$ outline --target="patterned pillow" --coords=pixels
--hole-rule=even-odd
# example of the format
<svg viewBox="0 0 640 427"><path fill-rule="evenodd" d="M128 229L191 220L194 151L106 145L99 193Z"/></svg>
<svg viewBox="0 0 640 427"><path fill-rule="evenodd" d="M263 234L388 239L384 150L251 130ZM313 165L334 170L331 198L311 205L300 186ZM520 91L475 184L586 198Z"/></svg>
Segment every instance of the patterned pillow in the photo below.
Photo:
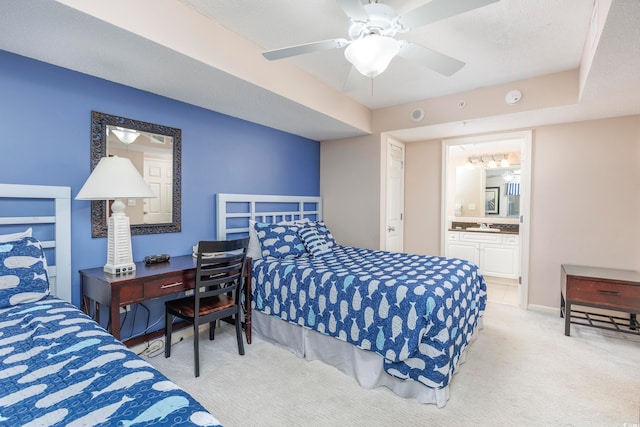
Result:
<svg viewBox="0 0 640 427"><path fill-rule="evenodd" d="M314 221L316 222L311 222L304 226L304 228L312 228L317 230L318 234L324 238L328 246L332 248L337 245L337 244L333 236L330 232L326 225L323 221Z"/></svg>
<svg viewBox="0 0 640 427"><path fill-rule="evenodd" d="M262 257L284 258L288 259L297 257L306 254L306 249L298 234L299 227L276 224L256 223L254 226L262 248Z"/></svg>
<svg viewBox="0 0 640 427"><path fill-rule="evenodd" d="M32 237L32 228L29 228L22 232L8 234L4 234L0 235L0 243L4 243L8 242L17 241L27 237Z"/></svg>
<svg viewBox="0 0 640 427"><path fill-rule="evenodd" d="M258 238L255 226L257 222L253 220L249 220L249 235L250 239L248 248L247 252L247 256L252 258L253 261L255 261L262 258L262 249L260 245L260 242Z"/></svg>
<svg viewBox="0 0 640 427"><path fill-rule="evenodd" d="M298 232L308 252L315 258L319 258L333 254L331 247L323 235L320 234L317 227L303 227Z"/></svg>
<svg viewBox="0 0 640 427"><path fill-rule="evenodd" d="M46 260L42 246L37 239L28 237L21 240L0 244L0 309L28 302L38 301L49 295L49 285Z"/></svg>

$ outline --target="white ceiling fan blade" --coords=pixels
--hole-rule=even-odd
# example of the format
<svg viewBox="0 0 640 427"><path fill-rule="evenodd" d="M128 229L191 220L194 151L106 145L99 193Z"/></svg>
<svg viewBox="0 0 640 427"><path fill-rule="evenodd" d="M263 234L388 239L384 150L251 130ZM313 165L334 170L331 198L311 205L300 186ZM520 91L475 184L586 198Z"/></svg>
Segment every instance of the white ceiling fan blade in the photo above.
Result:
<svg viewBox="0 0 640 427"><path fill-rule="evenodd" d="M422 26L475 9L500 1L501 0L433 0L408 12L398 18L400 25L406 29L410 29Z"/></svg>
<svg viewBox="0 0 640 427"><path fill-rule="evenodd" d="M365 22L370 18L360 0L336 0L339 6L342 8L346 15L354 21Z"/></svg>
<svg viewBox="0 0 640 427"><path fill-rule="evenodd" d="M437 72L446 76L451 76L462 68L465 64L465 63L446 55L423 46L405 42L403 43L397 56L401 57L420 64Z"/></svg>
<svg viewBox="0 0 640 427"><path fill-rule="evenodd" d="M304 54L319 51L328 50L336 48L340 48L346 46L349 42L345 39L340 38L338 39L334 39L308 43L282 48L266 51L262 53L265 58L269 60L276 60L280 59Z"/></svg>

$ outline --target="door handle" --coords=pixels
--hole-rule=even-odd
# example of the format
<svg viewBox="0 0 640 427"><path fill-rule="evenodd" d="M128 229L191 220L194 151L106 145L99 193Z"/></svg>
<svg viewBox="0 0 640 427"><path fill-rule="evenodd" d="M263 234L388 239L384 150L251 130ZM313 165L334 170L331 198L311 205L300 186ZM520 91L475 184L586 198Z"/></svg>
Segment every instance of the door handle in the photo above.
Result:
<svg viewBox="0 0 640 427"><path fill-rule="evenodd" d="M395 231L395 227L391 226L389 226L388 229L389 232L391 232Z"/></svg>

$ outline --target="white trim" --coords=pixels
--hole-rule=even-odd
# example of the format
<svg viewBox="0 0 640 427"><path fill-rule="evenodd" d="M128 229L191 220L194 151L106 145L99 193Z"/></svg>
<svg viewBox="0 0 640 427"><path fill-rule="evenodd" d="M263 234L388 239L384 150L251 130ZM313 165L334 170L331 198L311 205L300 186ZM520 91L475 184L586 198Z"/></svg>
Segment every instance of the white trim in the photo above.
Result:
<svg viewBox="0 0 640 427"><path fill-rule="evenodd" d="M532 182L532 131L522 132L523 145L521 151L521 185L525 190L525 197L520 197L520 223L519 227L520 241L520 276L521 278L520 307L525 309L529 306L528 302L529 288L529 261L530 239L531 208Z"/></svg>
<svg viewBox="0 0 640 427"><path fill-rule="evenodd" d="M392 146L396 147L402 152L401 167L401 176L400 193L398 196L400 199L401 209L399 225L402 229L400 232L401 247L398 252L404 252L404 224L405 202L405 173L406 147L405 143L389 137L386 142L385 165L385 187L384 198L385 208L381 215L382 220L381 239L381 244L380 248L384 250L394 250L388 247L388 228L390 225L389 221L390 195L390 178L389 174L391 165L390 162L392 159Z"/></svg>
<svg viewBox="0 0 640 427"><path fill-rule="evenodd" d="M559 315L560 311L560 308L541 305L533 304L529 304L526 308L529 310L543 313L550 314Z"/></svg>
<svg viewBox="0 0 640 427"><path fill-rule="evenodd" d="M216 223L217 239L226 241L228 234L249 233L249 227L238 227L234 228L227 226L228 219L233 218L247 218L247 220L257 220L265 222L276 222L280 220L293 220L313 216L318 220L322 220L322 198L318 196L292 196L239 194L219 193L216 196ZM297 204L297 209L287 209L287 208L264 211L259 209L261 204L281 204L279 203L288 205ZM248 207L248 211L236 212L230 212L228 209L230 204L238 204L245 203ZM315 208L307 208L307 204L313 205Z"/></svg>
<svg viewBox="0 0 640 427"><path fill-rule="evenodd" d="M47 240L42 242L45 248L53 248L55 255L55 265L49 262L50 285L52 294L72 303L71 274L71 188L62 186L21 185L13 184L0 184L0 198L29 199L48 199L54 202L54 216L0 217L0 225L16 225L53 224L55 240Z"/></svg>
<svg viewBox="0 0 640 427"><path fill-rule="evenodd" d="M528 308L529 280L529 257L530 235L530 204L532 192L531 184L532 162L532 130L505 132L479 136L473 136L457 138L442 141L442 155L441 218L441 253L445 255L447 220L447 193L448 183L449 146L458 145L487 143L511 139L522 139L521 156L521 184L523 189L520 212L522 220L519 224L520 244L520 272L521 280L519 296L519 306L524 309Z"/></svg>

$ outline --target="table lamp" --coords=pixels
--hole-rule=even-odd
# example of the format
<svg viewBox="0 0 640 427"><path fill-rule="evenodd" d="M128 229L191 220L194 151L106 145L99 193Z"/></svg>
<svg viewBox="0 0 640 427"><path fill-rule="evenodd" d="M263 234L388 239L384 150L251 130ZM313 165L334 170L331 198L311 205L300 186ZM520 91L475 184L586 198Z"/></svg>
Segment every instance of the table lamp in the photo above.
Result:
<svg viewBox="0 0 640 427"><path fill-rule="evenodd" d="M135 167L128 158L113 156L114 157L102 157L75 198L79 200L114 200L111 209L112 213L108 222L108 238L107 261L104 267L105 272L115 274L135 271L136 267L132 257L130 224L129 219L125 212L125 205L122 199L156 198L156 196Z"/></svg>

